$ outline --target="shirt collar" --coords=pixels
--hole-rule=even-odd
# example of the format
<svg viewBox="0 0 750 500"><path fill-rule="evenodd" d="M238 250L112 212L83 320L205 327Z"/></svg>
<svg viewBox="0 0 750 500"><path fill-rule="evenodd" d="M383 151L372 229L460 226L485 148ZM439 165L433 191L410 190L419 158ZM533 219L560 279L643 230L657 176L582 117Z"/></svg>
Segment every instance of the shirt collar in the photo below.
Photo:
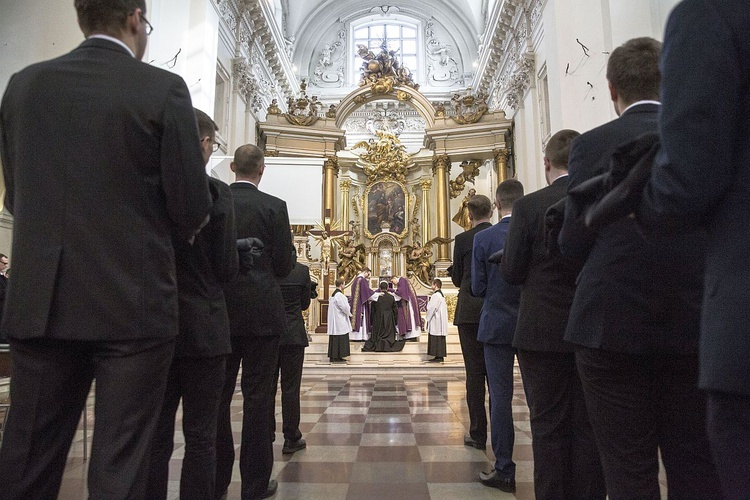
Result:
<svg viewBox="0 0 750 500"><path fill-rule="evenodd" d="M89 36L88 39L97 38L107 40L115 43L125 48L130 55L135 58L135 54L133 52L130 47L129 47L121 40L114 37L104 34L97 33L99 34L94 34Z"/></svg>
<svg viewBox="0 0 750 500"><path fill-rule="evenodd" d="M634 107L639 105L648 104L660 105L662 104L658 101L650 100L642 100L635 102L625 108L621 114L621 115L624 114L629 110Z"/></svg>
<svg viewBox="0 0 750 500"><path fill-rule="evenodd" d="M258 188L258 185L250 181L246 180L236 180L235 183L247 183L252 185Z"/></svg>

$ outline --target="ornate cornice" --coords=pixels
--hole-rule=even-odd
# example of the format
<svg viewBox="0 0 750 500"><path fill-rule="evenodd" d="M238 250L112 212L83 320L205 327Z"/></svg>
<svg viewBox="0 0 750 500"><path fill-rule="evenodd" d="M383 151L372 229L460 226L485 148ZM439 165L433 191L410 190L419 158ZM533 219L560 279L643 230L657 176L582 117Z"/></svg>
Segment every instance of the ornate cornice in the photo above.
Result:
<svg viewBox="0 0 750 500"><path fill-rule="evenodd" d="M240 93L253 113L257 113L263 106L263 102L261 98L262 93L259 86L258 81L253 73L250 65L244 57L240 57L233 60L233 73L236 90Z"/></svg>

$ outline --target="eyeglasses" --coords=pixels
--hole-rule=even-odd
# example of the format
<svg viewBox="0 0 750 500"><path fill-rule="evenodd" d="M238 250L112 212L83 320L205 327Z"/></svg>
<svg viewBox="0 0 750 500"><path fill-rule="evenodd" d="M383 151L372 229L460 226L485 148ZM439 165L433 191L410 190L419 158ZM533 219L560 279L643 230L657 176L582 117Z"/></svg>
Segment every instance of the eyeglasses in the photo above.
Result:
<svg viewBox="0 0 750 500"><path fill-rule="evenodd" d="M146 25L146 35L149 36L153 31L153 27L142 13L140 15L141 19Z"/></svg>
<svg viewBox="0 0 750 500"><path fill-rule="evenodd" d="M220 142L219 144L216 140L207 136L202 139L202 141L209 140L212 144L212 149L213 153L218 151L220 147Z"/></svg>

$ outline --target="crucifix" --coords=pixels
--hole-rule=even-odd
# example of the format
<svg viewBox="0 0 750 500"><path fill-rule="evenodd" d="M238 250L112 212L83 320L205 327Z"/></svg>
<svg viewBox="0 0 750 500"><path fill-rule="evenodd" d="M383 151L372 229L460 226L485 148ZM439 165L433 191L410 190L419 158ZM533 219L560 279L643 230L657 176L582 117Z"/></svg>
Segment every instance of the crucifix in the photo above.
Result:
<svg viewBox="0 0 750 500"><path fill-rule="evenodd" d="M320 246L321 275L323 283L323 299L329 299L329 287L330 283L329 272L329 265L333 244L346 237L351 235L351 231L344 231L331 229L331 209L325 209L324 224L322 229L309 230L307 234L314 238Z"/></svg>

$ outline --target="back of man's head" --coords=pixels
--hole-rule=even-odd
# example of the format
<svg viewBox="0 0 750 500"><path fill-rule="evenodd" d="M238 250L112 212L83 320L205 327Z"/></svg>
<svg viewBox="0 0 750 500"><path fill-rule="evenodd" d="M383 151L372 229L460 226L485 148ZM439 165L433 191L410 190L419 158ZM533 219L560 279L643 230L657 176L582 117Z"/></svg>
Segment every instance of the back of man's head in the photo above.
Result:
<svg viewBox="0 0 750 500"><path fill-rule="evenodd" d="M102 33L112 35L118 35L125 25L127 17L137 9L141 9L144 14L146 11L146 5L145 0L75 0L74 4L76 9L79 25L85 36L96 33Z"/></svg>
<svg viewBox="0 0 750 500"><path fill-rule="evenodd" d="M238 178L253 178L258 177L264 164L264 155L262 150L256 146L251 144L247 144L239 147L235 152L233 162L233 168L235 173Z"/></svg>
<svg viewBox="0 0 750 500"><path fill-rule="evenodd" d="M492 211L492 203L489 198L483 195L474 195L467 203L467 207L471 216L474 221L489 219Z"/></svg>
<svg viewBox="0 0 750 500"><path fill-rule="evenodd" d="M388 287L388 283L386 281L382 281L379 285L379 290L383 291L387 291Z"/></svg>
<svg viewBox="0 0 750 500"><path fill-rule="evenodd" d="M568 170L568 160L572 141L581 134L571 129L563 129L554 134L549 140L545 148L544 155L552 166L561 170Z"/></svg>
<svg viewBox="0 0 750 500"><path fill-rule="evenodd" d="M659 69L659 59L662 46L661 42L649 37L633 38L613 51L609 58L606 77L623 102L628 105L641 100L659 100L659 95L661 75Z"/></svg>
<svg viewBox="0 0 750 500"><path fill-rule="evenodd" d="M495 192L496 200L500 205L501 210L507 210L511 209L514 202L524 196L524 191L522 183L515 179L507 179L498 185Z"/></svg>
<svg viewBox="0 0 750 500"><path fill-rule="evenodd" d="M199 134L200 138L209 137L211 140L215 139L215 134L217 130L218 132L218 127L211 117L210 117L204 112L196 108L194 108Z"/></svg>

